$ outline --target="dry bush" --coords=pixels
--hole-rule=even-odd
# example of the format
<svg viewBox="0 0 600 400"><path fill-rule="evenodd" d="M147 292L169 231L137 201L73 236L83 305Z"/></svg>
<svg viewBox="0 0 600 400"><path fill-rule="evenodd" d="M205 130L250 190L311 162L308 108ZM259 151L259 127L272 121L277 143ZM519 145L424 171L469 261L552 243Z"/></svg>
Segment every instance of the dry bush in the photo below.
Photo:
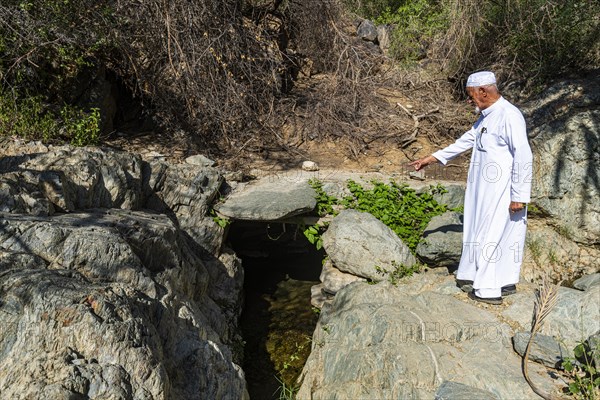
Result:
<svg viewBox="0 0 600 400"><path fill-rule="evenodd" d="M235 156L243 150L256 151L266 148L291 150L304 140L344 139L355 156L376 140L390 141L399 146L410 144L417 134L437 135L447 130L427 105L439 103L439 95L414 89L415 97L431 96L423 101L424 106L413 115L406 114L378 94L379 88L397 85L399 80L377 48L355 37L353 25L338 1L256 0L243 2L231 0L210 0L199 2L148 0L142 2L111 0L74 0L67 2L42 0L35 5L15 0L8 0L0 5L0 72L4 88L12 87L18 95L43 94L48 106L78 100L73 87L82 85L94 71L104 68L112 72L133 91L166 132L172 132L182 128L205 147ZM415 127L415 117L419 117L419 133ZM381 123L395 114L389 124Z"/></svg>

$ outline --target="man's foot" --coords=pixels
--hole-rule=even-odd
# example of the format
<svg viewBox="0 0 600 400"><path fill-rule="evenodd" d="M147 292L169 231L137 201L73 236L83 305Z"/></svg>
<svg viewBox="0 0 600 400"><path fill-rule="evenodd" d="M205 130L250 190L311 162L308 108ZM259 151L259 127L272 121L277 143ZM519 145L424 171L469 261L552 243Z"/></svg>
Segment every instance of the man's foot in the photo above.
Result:
<svg viewBox="0 0 600 400"><path fill-rule="evenodd" d="M514 285L508 285L501 288L501 294L502 296L506 296L511 295L516 293L517 291L516 285L512 284Z"/></svg>
<svg viewBox="0 0 600 400"><path fill-rule="evenodd" d="M487 298L483 298L478 296L473 291L468 294L469 298L473 300L489 304L496 305L501 305L502 303L502 297Z"/></svg>

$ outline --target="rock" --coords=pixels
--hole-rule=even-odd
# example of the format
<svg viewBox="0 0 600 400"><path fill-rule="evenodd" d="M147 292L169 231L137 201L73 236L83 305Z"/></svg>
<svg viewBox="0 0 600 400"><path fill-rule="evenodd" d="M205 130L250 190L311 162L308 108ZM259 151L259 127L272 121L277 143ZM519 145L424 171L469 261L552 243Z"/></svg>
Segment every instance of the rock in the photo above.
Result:
<svg viewBox="0 0 600 400"><path fill-rule="evenodd" d="M311 286L311 306L321 309L324 307L325 303L329 302L334 297L331 295L329 295L323 291L323 284L320 284Z"/></svg>
<svg viewBox="0 0 600 400"><path fill-rule="evenodd" d="M391 39L392 27L387 25L380 25L378 26L377 27L377 43L378 41L380 47L384 52L388 50L390 47Z"/></svg>
<svg viewBox="0 0 600 400"><path fill-rule="evenodd" d="M498 398L488 391L480 389L460 383L451 381L444 381L435 394L435 400L460 400L467 399L490 400L497 400Z"/></svg>
<svg viewBox="0 0 600 400"><path fill-rule="evenodd" d="M378 34L377 28L374 23L368 20L363 20L361 24L357 27L357 35L362 39L370 42L374 42L377 40Z"/></svg>
<svg viewBox="0 0 600 400"><path fill-rule="evenodd" d="M46 197L41 189L40 178L40 174L32 171L26 171L22 172L11 172L0 174L0 212L11 213L21 213L34 215L45 216L54 214L55 209L51 201Z"/></svg>
<svg viewBox="0 0 600 400"><path fill-rule="evenodd" d="M4 201L0 222L0 390L3 398L124 398L147 399L170 398L248 398L239 349L240 338L237 325L241 304L243 273L239 260L226 248L218 259L214 255L221 246L224 231L205 215L222 182L220 175L210 168L183 164L174 166L158 160L146 164L136 155L99 149L62 146L45 153L6 155L0 159L0 195ZM146 205L162 212L141 210Z"/></svg>
<svg viewBox="0 0 600 400"><path fill-rule="evenodd" d="M573 286L578 289L583 291L587 290L592 287L598 285L600 285L600 273L594 273L596 274L587 275L580 278L573 282Z"/></svg>
<svg viewBox="0 0 600 400"><path fill-rule="evenodd" d="M18 165L19 170L34 171L38 174L45 170L42 180L45 193L56 202L59 207L66 207L65 211L71 211L102 207L109 208L136 209L140 208L143 202L142 189L142 162L140 157L123 152L113 151L91 148L75 148L63 145L48 152L29 156ZM48 190L49 185L53 190Z"/></svg>
<svg viewBox="0 0 600 400"><path fill-rule="evenodd" d="M324 249L337 269L361 277L378 281L385 279L386 275L382 270L392 271L401 266L412 266L417 262L409 249L393 231L369 213L365 213L354 210L343 210L332 221L327 230L322 236Z"/></svg>
<svg viewBox="0 0 600 400"><path fill-rule="evenodd" d="M446 190L446 193L440 194L434 194L434 198L438 203L447 205L447 207L451 209L465 206L464 205L465 191L464 185L456 184L448 184L443 186Z"/></svg>
<svg viewBox="0 0 600 400"><path fill-rule="evenodd" d="M529 218L521 274L522 278L528 281L538 281L544 276L550 276L553 281L572 281L574 277L579 277L586 274L592 274L598 272L598 260L600 256L600 248L581 245L566 237L564 232L558 231L554 228L535 218Z"/></svg>
<svg viewBox="0 0 600 400"><path fill-rule="evenodd" d="M599 331L592 335L586 340L586 344L588 351L591 351L592 356L592 360L596 369L600 368L600 331Z"/></svg>
<svg viewBox="0 0 600 400"><path fill-rule="evenodd" d="M208 158L203 155L197 154L199 155L188 156L185 160L186 163L192 165L203 167L211 167L215 166L215 161L212 160Z"/></svg>
<svg viewBox="0 0 600 400"><path fill-rule="evenodd" d="M598 299L600 299L600 285L596 285L584 292L563 287L559 288L557 303L546 318L540 332L542 334L554 337L568 349L572 349L581 341L600 330L600 322L598 306ZM503 317L514 321L520 325L523 330L530 330L534 303L534 293L518 293L511 296L514 302L502 312Z"/></svg>
<svg viewBox="0 0 600 400"><path fill-rule="evenodd" d="M550 336L544 335L538 333L535 337L529 353L529 359L535 362L541 363L552 368L559 368L564 357L572 357L572 352L567 349ZM513 338L514 349L519 355L524 356L529 339L531 335L530 332L517 332Z"/></svg>
<svg viewBox="0 0 600 400"><path fill-rule="evenodd" d="M409 178L421 181L423 181L426 179L425 176L425 171L423 170L419 170L421 171L410 171L409 174Z"/></svg>
<svg viewBox="0 0 600 400"><path fill-rule="evenodd" d="M386 399L390 398L415 399L433 398L442 382L460 379L463 384L491 393L498 398L534 399L538 398L522 376L519 357L512 351L510 340L512 335L510 327L485 310L447 295L425 292L416 295L408 294L386 282L377 284L353 283L338 292L330 306L323 309L313 337L313 348L301 375L302 384L297 395L301 399L363 398ZM533 364L529 374L537 379L539 374L546 374L544 369Z"/></svg>
<svg viewBox="0 0 600 400"><path fill-rule="evenodd" d="M447 212L443 214L433 217L425 229L423 236L423 241L420 242L416 250L418 257L431 267L443 266L448 267L458 267L462 252L463 226L461 214L454 212Z"/></svg>
<svg viewBox="0 0 600 400"><path fill-rule="evenodd" d="M319 169L318 164L312 161L304 161L302 164L302 169L306 171L318 171Z"/></svg>
<svg viewBox="0 0 600 400"><path fill-rule="evenodd" d="M597 91L600 87L600 79L561 83L551 87L523 108L527 118L533 128L530 132L531 142L534 158L532 200L551 217L555 224L578 242L591 245L600 243L600 202L591 200L600 198L600 184L596 178L600 175L600 112L598 108L600 101Z"/></svg>
<svg viewBox="0 0 600 400"><path fill-rule="evenodd" d="M230 218L239 220L274 221L306 213L312 211L316 205L315 192L309 185L306 179L289 179L270 176L248 185L240 191L235 191L224 202L215 207L220 213Z"/></svg>
<svg viewBox="0 0 600 400"><path fill-rule="evenodd" d="M320 277L322 284L322 290L329 294L334 295L344 287L351 283L359 281L365 282L366 279L350 274L342 272L333 266L330 260L328 259L323 265L322 271Z"/></svg>
<svg viewBox="0 0 600 400"><path fill-rule="evenodd" d="M216 169L189 164L180 164L172 165L160 160L157 160L144 165L144 184L146 200L146 207L161 213L168 213L176 218L180 227L210 254L218 255L224 238L224 229L214 222L212 217L207 216L212 203L216 199L224 179Z"/></svg>

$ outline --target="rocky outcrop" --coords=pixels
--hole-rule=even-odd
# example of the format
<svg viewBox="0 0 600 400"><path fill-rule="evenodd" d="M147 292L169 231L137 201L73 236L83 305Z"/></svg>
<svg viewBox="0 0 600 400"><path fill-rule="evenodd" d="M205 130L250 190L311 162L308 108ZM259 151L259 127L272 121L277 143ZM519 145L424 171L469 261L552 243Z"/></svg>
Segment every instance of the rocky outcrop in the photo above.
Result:
<svg viewBox="0 0 600 400"><path fill-rule="evenodd" d="M572 350L577 344L600 330L600 322L598 304L600 297L600 284L584 292L564 287L559 288L557 302L552 311L545 320L545 322L540 331L541 334L552 336L565 345L568 350ZM514 303L501 312L503 316L516 322L524 330L529 330L531 326L531 313L534 303L534 293L523 292L512 295Z"/></svg>
<svg viewBox="0 0 600 400"><path fill-rule="evenodd" d="M553 220L555 225L579 242L586 244L600 244L600 204L597 200L600 196L600 112L597 108L600 104L600 79L595 77L584 82L562 83L549 88L536 99L525 106L524 110L533 129L530 133L534 159L532 200L544 210Z"/></svg>
<svg viewBox="0 0 600 400"><path fill-rule="evenodd" d="M337 269L364 278L379 281L386 278L388 272L392 271L401 266L412 266L417 262L409 249L393 231L372 215L354 210L343 210L332 221L327 230L323 235L323 247Z"/></svg>
<svg viewBox="0 0 600 400"><path fill-rule="evenodd" d="M537 398L521 374L521 358L512 349L511 339L514 334L511 319L501 319L500 315L467 299L465 293L444 294L448 285L456 285L451 275L439 274L434 271L416 276L395 287L387 282L371 285L359 282L350 284L337 293L331 305L324 307L314 334L312 351L303 371L303 380L297 399L318 399L393 398L412 399L433 398L441 389L445 381L459 382L487 393L487 397L530 399ZM547 378L546 370L533 363L530 367L530 375L536 382ZM555 383L544 381L543 387L553 390ZM531 309L526 314L531 317Z"/></svg>
<svg viewBox="0 0 600 400"><path fill-rule="evenodd" d="M247 398L245 377L239 365L241 355L233 350L240 347L237 321L241 307L241 289L243 274L239 259L225 248L219 255L223 231L209 226L218 243L204 243L194 226L207 221L206 212L221 183L221 176L213 169L188 164L172 165L162 162L148 163L133 155L121 152L61 147L45 152L6 156L0 160L0 185L5 205L0 223L0 391L5 398L87 398L96 399Z"/></svg>

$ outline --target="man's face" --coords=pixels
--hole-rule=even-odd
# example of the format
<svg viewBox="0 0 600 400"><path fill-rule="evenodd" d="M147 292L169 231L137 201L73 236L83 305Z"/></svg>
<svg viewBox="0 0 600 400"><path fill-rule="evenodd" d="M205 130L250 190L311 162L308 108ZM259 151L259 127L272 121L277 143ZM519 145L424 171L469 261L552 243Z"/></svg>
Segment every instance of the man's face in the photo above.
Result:
<svg viewBox="0 0 600 400"><path fill-rule="evenodd" d="M484 103L484 91L479 87L467 87L466 90L469 97L468 102L469 104L473 104L475 107L475 112L478 113L480 112Z"/></svg>

